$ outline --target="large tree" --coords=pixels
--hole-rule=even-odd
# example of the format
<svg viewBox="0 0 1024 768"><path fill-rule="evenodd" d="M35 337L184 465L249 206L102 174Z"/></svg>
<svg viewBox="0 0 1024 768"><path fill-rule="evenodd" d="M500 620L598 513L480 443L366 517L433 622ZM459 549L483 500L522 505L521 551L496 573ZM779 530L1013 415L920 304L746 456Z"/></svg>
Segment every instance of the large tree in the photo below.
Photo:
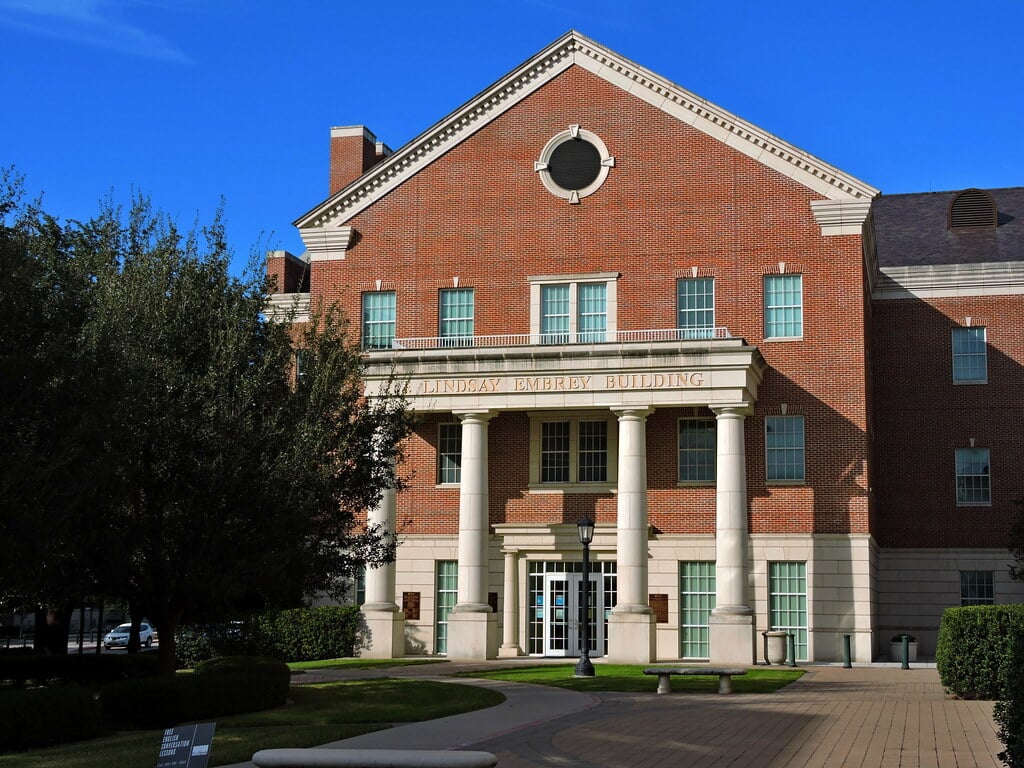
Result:
<svg viewBox="0 0 1024 768"><path fill-rule="evenodd" d="M209 620L248 608L295 604L314 592L337 593L360 565L393 559L393 542L383 533L356 526L360 511L375 504L386 485L400 482L392 472L401 442L411 428L403 399L394 393L369 403L362 395L360 351L347 338L344 318L324 307L301 329L269 321L262 315L272 286L255 270L243 278L234 277L221 221L199 230L183 232L139 197L126 213L108 204L92 222L66 225L65 240L74 243L69 259L90 263L85 317L74 332L74 366L80 377L74 475L86 483L76 490L89 504L73 506L61 527L84 544L71 549L92 582L87 591L124 599L137 619L144 614L159 628L165 670L174 669L174 629L184 620ZM293 365L302 350L304 375L296 382Z"/></svg>

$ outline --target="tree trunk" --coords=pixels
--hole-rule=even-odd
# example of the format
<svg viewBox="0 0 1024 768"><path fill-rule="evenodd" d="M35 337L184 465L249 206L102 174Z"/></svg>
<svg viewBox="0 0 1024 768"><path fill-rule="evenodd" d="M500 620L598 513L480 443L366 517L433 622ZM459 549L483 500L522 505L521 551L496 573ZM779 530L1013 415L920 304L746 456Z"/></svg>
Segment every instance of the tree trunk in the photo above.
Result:
<svg viewBox="0 0 1024 768"><path fill-rule="evenodd" d="M34 647L37 653L42 653L56 655L66 655L68 648L68 640L70 632L70 619L75 605L71 603L62 606L46 608L37 608L35 612L35 628Z"/></svg>

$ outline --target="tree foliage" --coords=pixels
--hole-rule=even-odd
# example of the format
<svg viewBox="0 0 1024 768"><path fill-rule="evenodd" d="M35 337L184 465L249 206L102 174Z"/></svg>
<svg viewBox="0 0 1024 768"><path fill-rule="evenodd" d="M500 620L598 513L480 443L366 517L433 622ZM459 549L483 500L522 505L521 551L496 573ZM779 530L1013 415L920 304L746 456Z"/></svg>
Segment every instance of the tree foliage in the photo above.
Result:
<svg viewBox="0 0 1024 768"><path fill-rule="evenodd" d="M399 483L392 468L411 425L405 402L396 391L369 402L362 395L360 354L347 337L345 320L332 307L320 308L304 327L268 322L262 313L272 286L261 276L232 277L222 221L186 233L139 196L126 212L109 203L90 222L63 224L19 201L20 186L8 178L5 213L18 214L2 225L3 265L19 275L18 286L5 285L0 296L2 345L3 393L14 395L0 418L19 438L0 455L0 494L19 511L0 520L0 536L21 552L24 568L0 569L0 592L46 603L96 594L120 598L159 629L168 669L173 669L173 628L183 621L204 620L247 609L294 605L313 592L338 593L360 565L393 559L393 542L381 532L356 527L360 511L376 504L385 486ZM304 375L296 382L293 363L299 349L304 354ZM47 308L37 318L31 305Z"/></svg>

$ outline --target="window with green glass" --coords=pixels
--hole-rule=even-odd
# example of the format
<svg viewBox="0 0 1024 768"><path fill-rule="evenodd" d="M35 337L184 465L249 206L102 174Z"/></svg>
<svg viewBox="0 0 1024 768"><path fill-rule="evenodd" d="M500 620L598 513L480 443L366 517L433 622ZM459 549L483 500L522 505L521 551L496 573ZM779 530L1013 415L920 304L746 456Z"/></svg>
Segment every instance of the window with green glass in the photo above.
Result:
<svg viewBox="0 0 1024 768"><path fill-rule="evenodd" d="M566 421L542 423L541 430L540 481L544 483L564 483L569 482L570 423Z"/></svg>
<svg viewBox="0 0 1024 768"><path fill-rule="evenodd" d="M454 560L436 561L435 630L435 654L447 654L448 624L448 617L457 602L458 578L458 563Z"/></svg>
<svg viewBox="0 0 1024 768"><path fill-rule="evenodd" d="M770 562L769 567L769 621L771 630L788 632L794 635L796 660L806 661L808 657L807 594L806 562Z"/></svg>
<svg viewBox="0 0 1024 768"><path fill-rule="evenodd" d="M958 327L952 329L952 345L953 379L954 383L985 383L987 379L987 360L986 327Z"/></svg>
<svg viewBox="0 0 1024 768"><path fill-rule="evenodd" d="M716 584L715 563L706 561L680 562L680 657L690 659L706 659L710 657L709 636L709 620L711 612L716 607Z"/></svg>
<svg viewBox="0 0 1024 768"><path fill-rule="evenodd" d="M607 325L607 285L603 282L598 283L581 283L577 285L577 340L581 343L598 343L606 341Z"/></svg>
<svg viewBox="0 0 1024 768"><path fill-rule="evenodd" d="M784 482L801 482L805 480L805 453L804 416L768 416L765 420L766 476L767 481Z"/></svg>
<svg viewBox="0 0 1024 768"><path fill-rule="evenodd" d="M990 452L989 448L956 448L955 453L956 493L957 504L963 506L983 506L991 504L991 483Z"/></svg>
<svg viewBox="0 0 1024 768"><path fill-rule="evenodd" d="M396 295L394 291L364 292L362 299L362 347L369 350L382 349L390 349L395 336L396 328Z"/></svg>
<svg viewBox="0 0 1024 768"><path fill-rule="evenodd" d="M767 275L764 279L764 306L765 338L798 338L803 336L802 315L803 306L802 299L802 275L798 274L790 275Z"/></svg>
<svg viewBox="0 0 1024 768"><path fill-rule="evenodd" d="M960 571L961 597L961 606L980 605L994 605L993 571Z"/></svg>
<svg viewBox="0 0 1024 768"><path fill-rule="evenodd" d="M579 444L577 473L579 482L606 482L608 478L608 421L580 421L578 427L578 438Z"/></svg>
<svg viewBox="0 0 1024 768"><path fill-rule="evenodd" d="M540 327L542 344L565 344L569 342L570 320L570 301L568 284L551 284L541 286L541 320Z"/></svg>
<svg viewBox="0 0 1024 768"><path fill-rule="evenodd" d="M681 418L679 422L678 447L678 477L680 483L713 483L716 478L716 421L712 418Z"/></svg>
<svg viewBox="0 0 1024 768"><path fill-rule="evenodd" d="M713 338L714 333L715 318L714 309L714 278L687 278L677 280L677 327L680 331L679 338L684 340Z"/></svg>
<svg viewBox="0 0 1024 768"><path fill-rule="evenodd" d="M439 298L439 332L444 342L443 346L471 346L474 333L474 289L470 288L442 289Z"/></svg>
<svg viewBox="0 0 1024 768"><path fill-rule="evenodd" d="M452 484L461 482L462 427L460 423L443 423L439 425L438 446L438 484Z"/></svg>

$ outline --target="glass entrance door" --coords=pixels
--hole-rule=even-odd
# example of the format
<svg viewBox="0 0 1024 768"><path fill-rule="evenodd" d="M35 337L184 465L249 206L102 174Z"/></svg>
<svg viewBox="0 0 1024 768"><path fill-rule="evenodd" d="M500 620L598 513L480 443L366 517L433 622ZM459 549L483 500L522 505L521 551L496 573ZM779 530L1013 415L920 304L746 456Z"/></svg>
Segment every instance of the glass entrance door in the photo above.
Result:
<svg viewBox="0 0 1024 768"><path fill-rule="evenodd" d="M544 625L544 655L574 657L579 655L583 603L584 603L582 573L549 573L544 575L544 603L547 608ZM604 642L604 592L600 587L600 574L590 574L590 606L586 619L589 623L590 656L603 656Z"/></svg>

